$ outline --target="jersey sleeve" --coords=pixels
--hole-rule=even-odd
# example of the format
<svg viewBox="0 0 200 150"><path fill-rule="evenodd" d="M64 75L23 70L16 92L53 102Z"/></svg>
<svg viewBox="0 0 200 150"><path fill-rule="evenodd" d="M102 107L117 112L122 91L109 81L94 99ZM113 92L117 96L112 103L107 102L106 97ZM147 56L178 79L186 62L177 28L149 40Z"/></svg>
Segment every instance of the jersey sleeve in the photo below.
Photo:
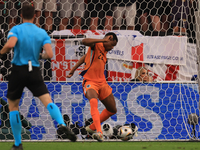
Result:
<svg viewBox="0 0 200 150"><path fill-rule="evenodd" d="M9 32L7 38L8 39L11 37L17 37L18 38L17 30L17 26L14 26Z"/></svg>

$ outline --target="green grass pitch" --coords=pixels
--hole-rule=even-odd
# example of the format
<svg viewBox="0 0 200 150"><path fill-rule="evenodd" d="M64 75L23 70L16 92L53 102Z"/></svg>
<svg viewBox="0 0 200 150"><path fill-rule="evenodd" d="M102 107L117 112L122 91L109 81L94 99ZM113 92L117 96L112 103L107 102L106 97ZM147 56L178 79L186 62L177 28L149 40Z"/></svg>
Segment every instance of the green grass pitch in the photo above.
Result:
<svg viewBox="0 0 200 150"><path fill-rule="evenodd" d="M104 142L100 143L95 141L96 142L55 142L51 141L53 142L23 142L23 146L24 150L199 150L200 148L200 142L140 142L136 141L122 142ZM0 149L3 150L10 150L13 144L13 142L1 142L0 140Z"/></svg>

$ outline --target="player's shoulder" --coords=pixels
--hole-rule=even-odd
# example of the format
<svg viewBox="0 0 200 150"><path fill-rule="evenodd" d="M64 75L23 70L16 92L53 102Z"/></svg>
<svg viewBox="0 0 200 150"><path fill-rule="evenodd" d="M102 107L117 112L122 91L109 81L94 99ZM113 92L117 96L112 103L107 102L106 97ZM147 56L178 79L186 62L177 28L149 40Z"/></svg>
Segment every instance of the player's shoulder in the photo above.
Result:
<svg viewBox="0 0 200 150"><path fill-rule="evenodd" d="M16 25L12 27L8 33L7 37L9 37L17 34L19 29L20 32L20 29L21 25Z"/></svg>
<svg viewBox="0 0 200 150"><path fill-rule="evenodd" d="M95 45L95 49L100 51L103 52L105 51L105 48L103 43L96 43Z"/></svg>
<svg viewBox="0 0 200 150"><path fill-rule="evenodd" d="M41 28L37 27L38 29L37 28L38 32L37 30L38 34L41 34L39 35L45 37L49 37L49 36L46 31L47 30L45 30Z"/></svg>
<svg viewBox="0 0 200 150"><path fill-rule="evenodd" d="M18 29L22 27L22 24L18 24L20 25L16 25L11 28L10 31Z"/></svg>
<svg viewBox="0 0 200 150"><path fill-rule="evenodd" d="M42 33L46 33L47 34L46 30L45 30L41 28L37 27L40 32Z"/></svg>
<svg viewBox="0 0 200 150"><path fill-rule="evenodd" d="M100 43L96 43L95 46L96 48L103 49L104 47L103 43L101 41Z"/></svg>
<svg viewBox="0 0 200 150"><path fill-rule="evenodd" d="M98 42L100 43L96 43L95 45L103 45L103 42Z"/></svg>

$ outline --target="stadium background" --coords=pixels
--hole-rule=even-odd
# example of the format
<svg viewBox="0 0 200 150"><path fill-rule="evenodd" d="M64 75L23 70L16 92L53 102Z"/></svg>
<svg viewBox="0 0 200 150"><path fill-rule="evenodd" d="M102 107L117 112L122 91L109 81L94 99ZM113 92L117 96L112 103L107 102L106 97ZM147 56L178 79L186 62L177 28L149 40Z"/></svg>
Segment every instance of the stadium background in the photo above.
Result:
<svg viewBox="0 0 200 150"><path fill-rule="evenodd" d="M157 59L149 61L145 61L142 57L143 53L137 51L133 53L140 57L132 57L128 58L127 52L127 47L113 50L114 55L110 54L110 56L105 74L111 86L118 105L118 113L112 117L108 122L113 126L121 124L134 122L139 128L139 137L134 139L145 140L170 139L190 139L192 136L192 125L188 125L188 114L195 113L199 114L199 91L196 79L198 72L196 46L195 31L190 27L187 37L186 42L180 41L178 49L174 49L174 53L166 54L166 57L171 56L183 57L183 62L179 61L169 63L169 60L164 60L164 62L156 62ZM84 119L91 117L89 111L89 105L82 93L81 80L77 71L73 79L66 80L65 76L78 59L85 53L87 48L73 42L78 41L82 38L77 38L77 35L83 35L87 37L96 37L97 34L100 39L107 31L101 30L93 31L87 30L88 26L87 20L83 27L84 30L73 30L69 29L61 32L56 31L51 34L55 57L52 61L52 68L42 68L44 75L51 81L46 81L49 90L54 101L59 107L63 114L69 114L73 124L79 120L80 125L84 125ZM56 123L52 124L50 116L48 116L45 108L43 108L37 98L33 98L29 91L25 89L20 105L20 110L33 126L31 130L31 140L52 140L56 139ZM149 70L154 78L155 83L128 83L133 75L136 68L144 64ZM130 32L125 30L123 31L115 31L119 36L126 39L121 41L128 41L127 38L131 38L131 43L136 39L140 37L145 38L145 37L152 38L157 37L161 39L164 37L158 36L158 32L150 31L142 34L136 31ZM3 80L0 84L0 97L6 100L6 96L7 82ZM160 40L162 44L158 47L152 47L150 53L156 53L152 50L159 50L159 47L167 47L163 40ZM54 29L56 29L60 19L55 12L54 17ZM139 43L138 45L126 44L124 46L131 46L131 50L138 46L144 50L146 49ZM59 40L53 37L58 37L62 38L66 35L73 38ZM166 33L160 33L161 35L170 36L174 36L171 31ZM197 124L196 131L197 138L199 134L199 127ZM7 24L5 20L0 26L4 25L6 30ZM177 39L184 39L185 36L181 37L177 36ZM40 62L44 67L46 61ZM100 104L100 111L104 108ZM5 60L9 60L9 55ZM87 12L85 18L88 18ZM147 35L156 35L151 37ZM126 55L121 58L122 54ZM102 29L101 25L98 29ZM148 46L154 45L150 43ZM139 24L136 28L139 29ZM74 41L71 43L67 42ZM65 59L65 57L70 59Z"/></svg>

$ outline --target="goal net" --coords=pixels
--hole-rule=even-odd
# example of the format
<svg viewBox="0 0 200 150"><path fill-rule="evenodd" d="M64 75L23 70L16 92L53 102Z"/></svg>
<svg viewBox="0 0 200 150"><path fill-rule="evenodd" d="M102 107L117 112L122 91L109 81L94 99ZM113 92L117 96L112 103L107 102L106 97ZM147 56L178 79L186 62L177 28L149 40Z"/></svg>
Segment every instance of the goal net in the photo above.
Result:
<svg viewBox="0 0 200 150"><path fill-rule="evenodd" d="M78 74L84 68L81 66L77 69L72 78L66 78L70 70L83 55L87 53L88 47L81 45L82 38L103 38L105 34L111 31L117 34L119 42L107 55L107 62L105 68L105 76L108 83L112 88L117 107L117 113L101 124L102 128L107 140L118 140L116 130L118 126L122 126L126 124L132 125L136 125L138 129L138 136L134 135L132 140L167 140L189 140L193 139L198 140L200 132L198 123L199 111L199 85L198 81L199 59L199 25L200 21L199 16L198 1L191 1L187 0L184 2L177 0L171 2L167 1L159 1L153 6L152 2L134 1L130 0L127 4L123 1L116 4L112 1L99 1L95 4L95 0L80 1L76 0L71 4L67 1L58 0L55 6L49 10L49 4L44 2L39 19L40 26L48 31L51 38L54 57L50 60L41 60L41 71L53 101L59 108L64 118L69 124L71 128L78 136L78 140L91 140L91 135L85 131L85 126L91 123L90 107L89 102L84 96L82 88L82 77ZM57 123L50 116L47 110L37 98L33 96L29 90L25 88L20 103L20 111L23 128L22 133L22 139L34 141L60 140L63 137L57 133ZM9 122L9 113L6 95L8 84L8 76L11 66L10 59L11 61L14 51L0 59L0 103L0 140L13 140L12 132ZM0 14L1 30L0 34L1 40L0 47L2 48L6 41L6 37L11 25L21 23L21 19L19 15L23 0L19 3L10 1L0 1ZM145 67L148 72L148 81L144 83L145 77L142 77L142 72ZM36 7L36 12L39 12L39 2L35 1L32 5ZM98 107L100 113L105 108L99 100ZM106 133L105 124L108 124L113 132ZM47 20L51 18L53 22L51 25ZM141 79L143 81L135 81L134 78ZM15 10L16 15L10 10Z"/></svg>

